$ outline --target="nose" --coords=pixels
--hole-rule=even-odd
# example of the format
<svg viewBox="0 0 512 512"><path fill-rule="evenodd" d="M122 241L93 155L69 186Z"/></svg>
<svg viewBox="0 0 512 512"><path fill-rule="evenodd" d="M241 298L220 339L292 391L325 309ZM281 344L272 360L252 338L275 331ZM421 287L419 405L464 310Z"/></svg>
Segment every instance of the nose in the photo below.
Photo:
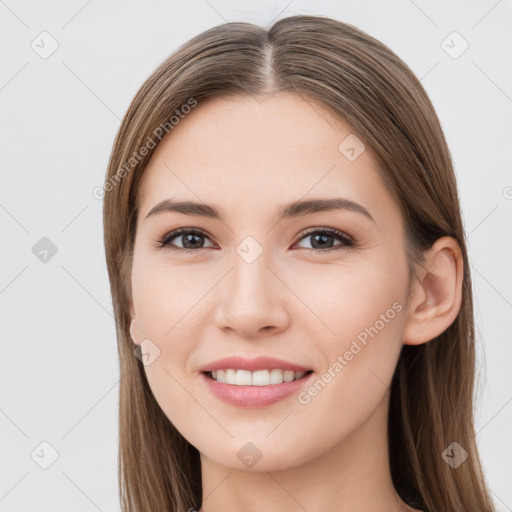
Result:
<svg viewBox="0 0 512 512"><path fill-rule="evenodd" d="M262 255L250 264L242 258L235 254L232 271L223 279L218 306L216 310L215 321L216 326L228 333L235 333L244 338L258 338L283 331L289 326L290 316L287 302L292 294L287 289L284 283L285 279L268 266L267 259Z"/></svg>

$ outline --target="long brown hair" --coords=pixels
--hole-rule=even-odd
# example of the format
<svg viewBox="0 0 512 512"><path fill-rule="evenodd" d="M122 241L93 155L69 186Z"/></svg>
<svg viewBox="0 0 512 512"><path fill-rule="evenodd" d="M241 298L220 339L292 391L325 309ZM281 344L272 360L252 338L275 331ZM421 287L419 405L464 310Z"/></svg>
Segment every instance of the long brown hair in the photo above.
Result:
<svg viewBox="0 0 512 512"><path fill-rule="evenodd" d="M153 148L195 104L213 96L254 95L292 90L304 97L318 100L352 125L374 156L386 183L401 209L405 220L409 264L421 261L421 253L442 235L454 236L461 247L464 267L462 304L457 318L444 333L421 346L404 346L392 381L388 427L390 468L395 487L406 503L433 512L489 512L494 510L487 490L477 450L473 420L475 347L471 280L455 177L449 152L440 123L429 98L413 72L388 47L357 28L326 17L301 15L280 19L267 30L249 23L229 23L212 28L191 39L163 62L141 86L124 117L114 143L104 186L104 241L116 323L120 364L119 460L119 488L123 512L186 511L202 504L199 452L179 434L157 404L146 379L143 364L134 355L134 346L130 336L131 265L137 215L136 195L140 180ZM456 470L446 463L441 454L453 442L459 443L470 455Z"/></svg>

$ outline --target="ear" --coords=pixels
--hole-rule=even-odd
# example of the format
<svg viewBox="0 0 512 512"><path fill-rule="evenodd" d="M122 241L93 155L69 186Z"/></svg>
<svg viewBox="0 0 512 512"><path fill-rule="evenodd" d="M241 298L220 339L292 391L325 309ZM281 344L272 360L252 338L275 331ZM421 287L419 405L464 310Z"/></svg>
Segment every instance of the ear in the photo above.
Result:
<svg viewBox="0 0 512 512"><path fill-rule="evenodd" d="M140 344L140 338L137 320L135 314L134 306L132 301L130 304L130 314L131 318L130 327L130 333L132 340L136 346Z"/></svg>
<svg viewBox="0 0 512 512"><path fill-rule="evenodd" d="M412 283L403 338L403 344L418 345L430 341L445 331L454 321L459 311L462 298L463 262L461 250L457 241L453 237L445 236L438 239L429 250L424 253L425 261L420 269L419 282Z"/></svg>

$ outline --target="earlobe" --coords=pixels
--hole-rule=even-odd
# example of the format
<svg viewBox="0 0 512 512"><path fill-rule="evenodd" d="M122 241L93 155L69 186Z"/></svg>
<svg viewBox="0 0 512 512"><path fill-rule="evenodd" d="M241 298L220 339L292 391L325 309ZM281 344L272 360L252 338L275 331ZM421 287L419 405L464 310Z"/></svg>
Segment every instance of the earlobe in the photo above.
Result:
<svg viewBox="0 0 512 512"><path fill-rule="evenodd" d="M403 340L404 344L416 345L428 342L444 332L454 321L459 311L462 299L463 261L460 246L454 238L446 236L437 240L425 254L425 263L422 269L421 282L414 284L408 308Z"/></svg>

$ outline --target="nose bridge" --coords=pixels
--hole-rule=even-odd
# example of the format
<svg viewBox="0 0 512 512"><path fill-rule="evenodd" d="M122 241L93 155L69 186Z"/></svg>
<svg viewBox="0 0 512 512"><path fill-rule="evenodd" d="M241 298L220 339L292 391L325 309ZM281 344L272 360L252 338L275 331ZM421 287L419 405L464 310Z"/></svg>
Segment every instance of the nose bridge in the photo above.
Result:
<svg viewBox="0 0 512 512"><path fill-rule="evenodd" d="M270 269L270 251L264 250L263 246L252 237L246 237L236 248L232 260L232 270L225 281L222 299L217 317L219 327L229 327L247 335L253 335L262 328L273 326L282 329L287 320L286 309L281 290L283 285Z"/></svg>
<svg viewBox="0 0 512 512"><path fill-rule="evenodd" d="M268 301L275 294L276 290L273 282L276 278L269 269L269 255L268 251L264 250L262 245L252 237L247 237L236 247L232 262L233 269L229 287L229 294L238 301L241 306L252 304L261 306Z"/></svg>

